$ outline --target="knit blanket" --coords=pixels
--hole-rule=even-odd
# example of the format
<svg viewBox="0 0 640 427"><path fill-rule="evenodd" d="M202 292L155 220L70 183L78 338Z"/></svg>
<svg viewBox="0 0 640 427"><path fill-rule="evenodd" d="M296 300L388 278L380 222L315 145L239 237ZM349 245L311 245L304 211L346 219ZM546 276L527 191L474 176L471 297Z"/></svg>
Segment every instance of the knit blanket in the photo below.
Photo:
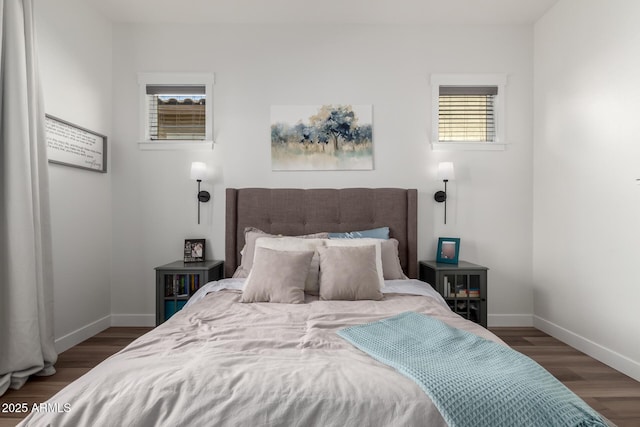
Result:
<svg viewBox="0 0 640 427"><path fill-rule="evenodd" d="M377 360L392 367L418 384L434 403L449 426L479 426L496 427L529 426L533 427L554 426L571 426L582 427L607 425L592 408L533 360L510 348L448 325L443 322L425 315L412 312L407 312L384 320L346 328L338 331L339 335Z"/></svg>

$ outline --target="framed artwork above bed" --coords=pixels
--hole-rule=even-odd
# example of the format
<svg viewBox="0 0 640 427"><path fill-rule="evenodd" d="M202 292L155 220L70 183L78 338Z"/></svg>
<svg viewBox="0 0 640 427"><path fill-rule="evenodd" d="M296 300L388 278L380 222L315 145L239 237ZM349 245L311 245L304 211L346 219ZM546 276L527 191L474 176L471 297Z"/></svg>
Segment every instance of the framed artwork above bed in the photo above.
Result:
<svg viewBox="0 0 640 427"><path fill-rule="evenodd" d="M372 105L345 105L312 105L308 106L292 105L276 105L271 107L271 139L272 171L299 170L373 170L373 160Z"/></svg>

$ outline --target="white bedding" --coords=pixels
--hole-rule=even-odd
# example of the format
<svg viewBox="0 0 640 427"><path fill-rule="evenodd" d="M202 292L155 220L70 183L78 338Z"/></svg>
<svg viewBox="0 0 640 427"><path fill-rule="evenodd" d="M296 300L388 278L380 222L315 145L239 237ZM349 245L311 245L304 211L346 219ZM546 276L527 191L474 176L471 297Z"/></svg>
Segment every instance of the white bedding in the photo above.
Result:
<svg viewBox="0 0 640 427"><path fill-rule="evenodd" d="M385 286L385 298L381 301L324 301L308 296L305 304L241 303L238 288L242 281L227 280L207 285L183 310L61 391L48 402L51 407L68 408L68 412L33 412L21 426L400 426L445 426L443 419L425 394L416 384L391 368L374 360L336 335L338 328L379 320L408 310L428 314L450 324L499 342L498 338L485 329L454 314L444 305L440 296L421 281L393 281ZM398 290L420 295L399 294Z"/></svg>

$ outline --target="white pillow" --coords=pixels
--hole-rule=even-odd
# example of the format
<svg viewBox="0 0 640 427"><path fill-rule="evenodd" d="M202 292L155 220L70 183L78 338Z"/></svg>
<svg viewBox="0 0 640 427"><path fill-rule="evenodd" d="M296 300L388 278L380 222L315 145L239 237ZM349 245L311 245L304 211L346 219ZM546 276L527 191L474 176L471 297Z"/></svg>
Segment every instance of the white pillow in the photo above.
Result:
<svg viewBox="0 0 640 427"><path fill-rule="evenodd" d="M288 237L272 238L264 236L256 239L255 247L265 248L280 251L314 251L309 270L305 283L305 292L315 295L319 294L319 269L320 261L317 246L324 246L325 239L302 238L296 237Z"/></svg>
<svg viewBox="0 0 640 427"><path fill-rule="evenodd" d="M324 239L325 245L328 247L335 246L348 247L371 246L375 246L376 258L376 268L379 280L379 289L384 288L384 280L382 259L381 240L372 238L359 238L357 239Z"/></svg>
<svg viewBox="0 0 640 427"><path fill-rule="evenodd" d="M241 252L241 260L240 264L234 273L232 278L247 278L251 269L254 257L255 245L256 240L263 237L278 238L284 237L281 235L275 235L267 233L254 227L246 227L244 231L245 237L245 244ZM318 233L299 236L294 237L307 238L328 238L328 233L324 232L325 233Z"/></svg>

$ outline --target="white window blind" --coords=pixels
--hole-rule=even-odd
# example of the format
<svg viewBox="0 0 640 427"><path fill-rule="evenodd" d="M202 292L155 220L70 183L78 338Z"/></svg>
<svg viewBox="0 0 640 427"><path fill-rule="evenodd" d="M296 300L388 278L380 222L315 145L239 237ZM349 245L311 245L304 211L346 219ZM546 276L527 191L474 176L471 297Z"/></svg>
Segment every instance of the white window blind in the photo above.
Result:
<svg viewBox="0 0 640 427"><path fill-rule="evenodd" d="M498 86L440 86L438 104L438 141L443 142L466 142L470 141L487 142L492 142L496 140L496 124L495 99L498 93Z"/></svg>
<svg viewBox="0 0 640 427"><path fill-rule="evenodd" d="M146 85L146 94L148 117L149 140L206 140L206 89L204 85Z"/></svg>

